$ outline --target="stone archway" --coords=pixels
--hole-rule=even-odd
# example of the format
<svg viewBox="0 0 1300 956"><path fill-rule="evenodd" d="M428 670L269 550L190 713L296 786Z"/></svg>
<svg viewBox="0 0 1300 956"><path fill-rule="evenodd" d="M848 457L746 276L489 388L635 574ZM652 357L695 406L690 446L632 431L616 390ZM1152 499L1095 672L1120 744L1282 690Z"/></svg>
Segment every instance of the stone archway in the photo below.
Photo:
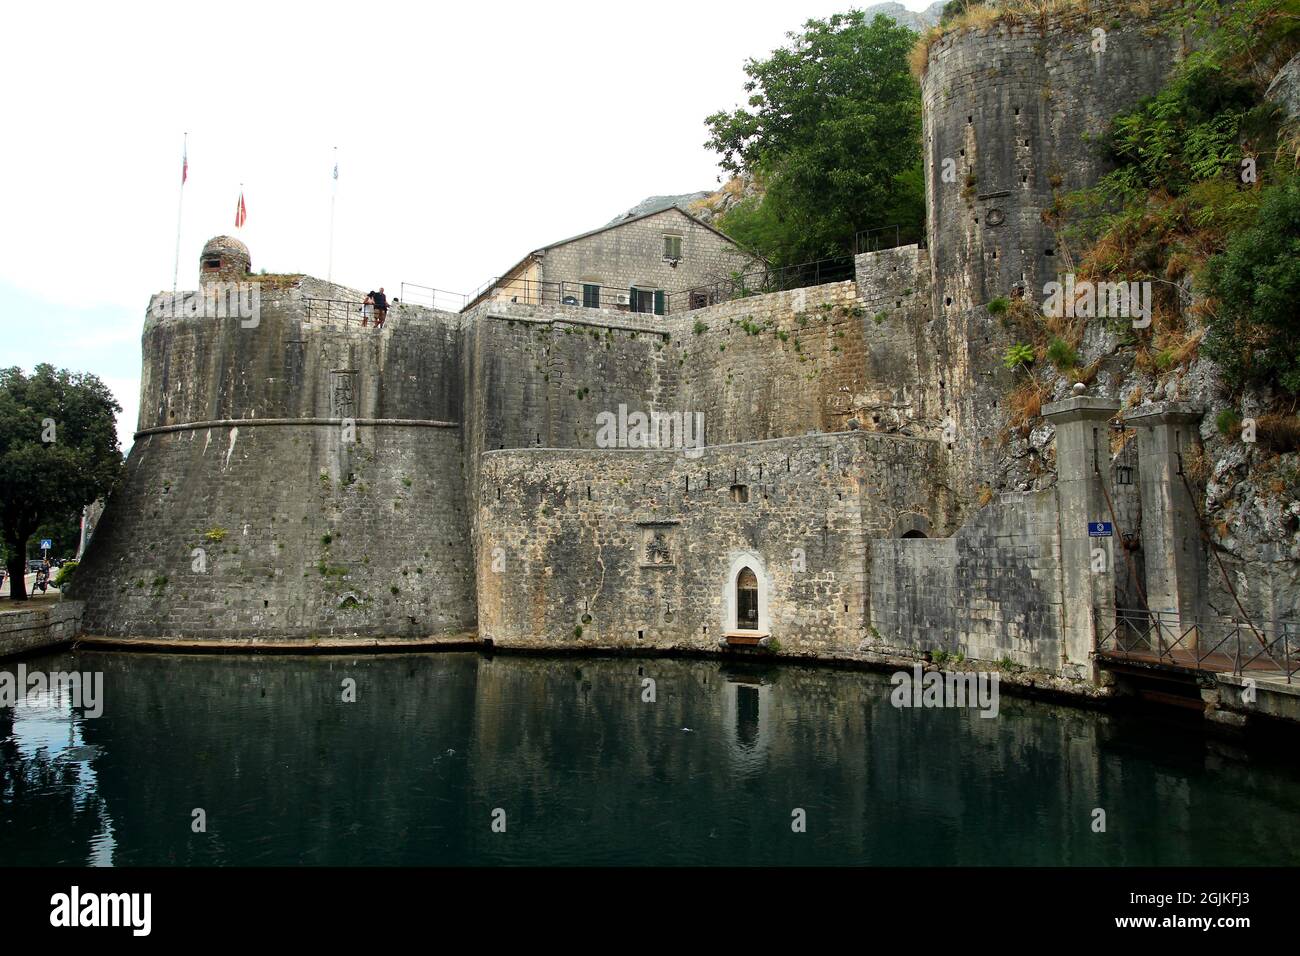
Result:
<svg viewBox="0 0 1300 956"><path fill-rule="evenodd" d="M733 555L726 581L726 589L723 605L725 609L724 630L725 634L738 633L756 637L768 634L770 629L769 587L765 564L760 556L752 552L744 552Z"/></svg>
<svg viewBox="0 0 1300 956"><path fill-rule="evenodd" d="M931 534L931 526L926 516L912 512L906 512L897 516L894 523L894 537L901 538L929 538Z"/></svg>

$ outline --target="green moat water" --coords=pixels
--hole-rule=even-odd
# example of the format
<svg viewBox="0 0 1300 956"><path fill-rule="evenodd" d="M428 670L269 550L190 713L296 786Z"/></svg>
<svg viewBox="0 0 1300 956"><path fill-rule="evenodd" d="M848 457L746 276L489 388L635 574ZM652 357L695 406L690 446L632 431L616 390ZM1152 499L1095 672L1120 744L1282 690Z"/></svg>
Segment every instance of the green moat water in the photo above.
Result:
<svg viewBox="0 0 1300 956"><path fill-rule="evenodd" d="M713 661L549 658L453 654L341 657L264 657L131 654L81 651L26 659L27 670L103 672L103 714L94 720L50 696L0 709L0 865L581 864L1169 865L1300 863L1300 769L1286 751L1224 749L1190 728L1002 696L998 717L984 720L973 710L893 708L888 675L792 666L748 667ZM791 832L793 809L806 811L807 832ZM1093 808L1106 810L1106 833L1092 832ZM191 831L196 807L206 811L206 834ZM493 811L505 810L506 832L492 832ZM348 677L356 681L356 703L341 702ZM654 679L655 702L645 702L645 677Z"/></svg>

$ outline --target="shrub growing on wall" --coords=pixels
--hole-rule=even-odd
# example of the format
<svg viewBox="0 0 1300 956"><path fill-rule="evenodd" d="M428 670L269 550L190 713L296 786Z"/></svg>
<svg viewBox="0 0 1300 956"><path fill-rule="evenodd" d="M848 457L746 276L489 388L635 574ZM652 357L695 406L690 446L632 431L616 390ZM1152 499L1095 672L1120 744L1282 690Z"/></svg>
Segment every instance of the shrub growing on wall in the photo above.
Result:
<svg viewBox="0 0 1300 956"><path fill-rule="evenodd" d="M1211 258L1203 272L1207 290L1213 299L1208 310L1206 353L1220 364L1231 384L1277 385L1293 393L1300 393L1300 175L1265 190L1256 224L1231 238L1224 253Z"/></svg>

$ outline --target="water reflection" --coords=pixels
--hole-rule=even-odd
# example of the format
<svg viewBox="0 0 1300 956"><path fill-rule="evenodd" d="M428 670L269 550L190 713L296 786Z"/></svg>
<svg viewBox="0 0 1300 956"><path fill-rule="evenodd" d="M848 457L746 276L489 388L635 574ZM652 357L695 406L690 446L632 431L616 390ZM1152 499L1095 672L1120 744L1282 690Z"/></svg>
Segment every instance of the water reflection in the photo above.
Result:
<svg viewBox="0 0 1300 956"><path fill-rule="evenodd" d="M1278 759L1208 747L1199 738L1139 721L1004 697L998 719L980 719L975 712L892 708L887 676L828 669L743 666L700 661L547 659L456 654L322 658L138 655L81 652L28 662L29 668L103 671L104 716L90 721L57 699L0 710L0 861L5 863L192 864L1052 864L1294 863L1300 860L1300 773ZM792 809L807 811L807 833L791 832ZM1091 832L1095 807L1107 809L1107 833ZM495 808L507 812L507 833L491 832ZM642 700L642 676L656 680L655 702ZM190 829L196 808L206 811L207 833ZM356 703L343 703L346 680L356 682Z"/></svg>
<svg viewBox="0 0 1300 956"><path fill-rule="evenodd" d="M57 686L43 693L21 696L16 707L0 707L0 860L4 865L47 864L113 866L114 839L111 822L92 763L99 749L84 742L86 722L80 708L74 708L65 688Z"/></svg>

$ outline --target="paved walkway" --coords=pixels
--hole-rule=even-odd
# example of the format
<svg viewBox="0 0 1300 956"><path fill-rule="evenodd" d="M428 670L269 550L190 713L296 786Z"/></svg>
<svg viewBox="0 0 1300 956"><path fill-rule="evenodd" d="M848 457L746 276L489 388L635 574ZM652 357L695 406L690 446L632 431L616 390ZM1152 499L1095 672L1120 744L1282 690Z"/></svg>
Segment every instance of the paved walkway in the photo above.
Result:
<svg viewBox="0 0 1300 956"><path fill-rule="evenodd" d="M7 609L13 609L18 606L26 607L33 603L48 599L54 601L59 600L59 591L52 583L44 595L38 594L32 599L32 585L36 578L36 574L27 574L26 579L26 588L30 601L21 605L7 606L0 606L0 610ZM7 602L10 594L10 580L7 574L4 581L0 586L0 597Z"/></svg>
<svg viewBox="0 0 1300 956"><path fill-rule="evenodd" d="M1234 657L1220 652L1212 652L1198 659L1197 652L1176 648L1158 655L1149 650L1137 649L1130 651L1110 650L1098 650L1097 657L1112 661L1124 661L1152 665L1158 665L1215 672L1233 672L1237 669ZM1285 674L1281 654L1276 661L1263 653L1251 660L1252 653L1243 653L1241 670L1252 672L1277 672L1284 681ZM1293 669L1300 664L1300 659L1293 648L1291 664Z"/></svg>

